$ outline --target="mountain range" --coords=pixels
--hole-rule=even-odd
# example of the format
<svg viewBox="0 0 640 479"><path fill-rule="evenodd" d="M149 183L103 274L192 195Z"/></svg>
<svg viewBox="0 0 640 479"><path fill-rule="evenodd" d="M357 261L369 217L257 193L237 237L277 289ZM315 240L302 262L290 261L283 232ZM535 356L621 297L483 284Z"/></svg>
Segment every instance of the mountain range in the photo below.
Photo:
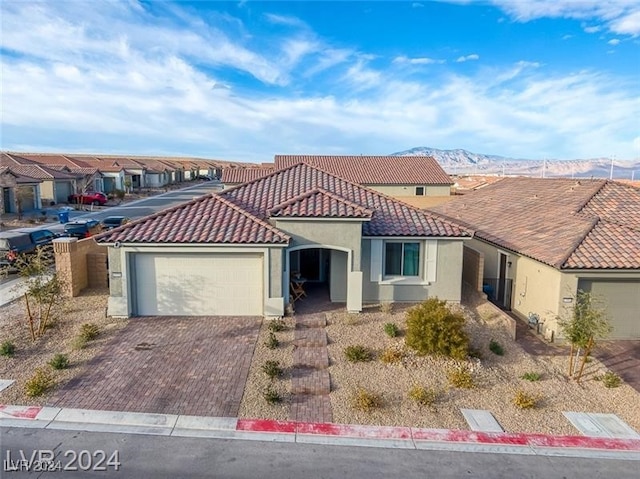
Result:
<svg viewBox="0 0 640 479"><path fill-rule="evenodd" d="M492 155L474 153L463 149L443 150L427 147L416 147L400 152L392 153L392 156L430 156L435 158L448 174L455 175L483 174L488 175L555 177L565 177L631 179L640 180L640 161L619 161L608 158L602 158L567 160L544 160L518 159Z"/></svg>

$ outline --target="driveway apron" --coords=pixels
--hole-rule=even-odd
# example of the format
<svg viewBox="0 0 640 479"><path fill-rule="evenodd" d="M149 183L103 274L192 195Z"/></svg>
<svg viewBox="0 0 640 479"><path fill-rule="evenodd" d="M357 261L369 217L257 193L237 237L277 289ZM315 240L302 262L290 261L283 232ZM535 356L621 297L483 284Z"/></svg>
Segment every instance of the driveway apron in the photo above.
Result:
<svg viewBox="0 0 640 479"><path fill-rule="evenodd" d="M84 372L61 388L50 402L55 406L90 409L137 412L232 417L237 416L262 318L252 317L143 317L131 319L125 328L119 331L88 364Z"/></svg>

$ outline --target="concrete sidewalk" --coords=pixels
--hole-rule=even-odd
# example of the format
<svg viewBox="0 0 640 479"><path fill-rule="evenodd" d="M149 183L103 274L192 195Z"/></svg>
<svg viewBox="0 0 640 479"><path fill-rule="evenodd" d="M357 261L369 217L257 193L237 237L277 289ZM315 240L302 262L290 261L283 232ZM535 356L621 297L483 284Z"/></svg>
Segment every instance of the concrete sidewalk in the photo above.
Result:
<svg viewBox="0 0 640 479"><path fill-rule="evenodd" d="M178 437L215 438L312 444L472 452L633 460L640 460L640 439L619 439L579 436L552 436L537 434L486 433L482 432L404 427L365 426L322 423L244 419L229 417L205 417L178 415L131 413L48 407L18 406L0 406L0 427L18 427L98 432L127 433Z"/></svg>

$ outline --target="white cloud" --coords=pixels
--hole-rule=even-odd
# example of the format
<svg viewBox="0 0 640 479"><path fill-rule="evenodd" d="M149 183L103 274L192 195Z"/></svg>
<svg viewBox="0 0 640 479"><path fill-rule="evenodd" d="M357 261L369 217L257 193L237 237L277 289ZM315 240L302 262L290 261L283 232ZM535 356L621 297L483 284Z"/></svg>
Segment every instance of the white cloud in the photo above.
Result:
<svg viewBox="0 0 640 479"><path fill-rule="evenodd" d="M457 57L456 62L460 63L461 62L472 61L477 60L480 58L478 54L469 54L469 55Z"/></svg>
<svg viewBox="0 0 640 479"><path fill-rule="evenodd" d="M581 20L599 21L601 25L593 25L585 28L585 32L592 33L604 27L613 33L636 36L640 35L640 3L634 0L587 1L583 0L529 0L525 1L503 0L491 0L493 4L499 7L517 21L524 22L546 17L555 18L569 18Z"/></svg>
<svg viewBox="0 0 640 479"><path fill-rule="evenodd" d="M602 30L603 29L599 26L586 26L582 29L587 33L591 33L589 34L596 33Z"/></svg>
<svg viewBox="0 0 640 479"><path fill-rule="evenodd" d="M618 39L612 39L607 42L610 45L615 46L619 44L620 42L620 40Z"/></svg>
<svg viewBox="0 0 640 479"><path fill-rule="evenodd" d="M413 2L412 4L412 8L423 8L424 6L424 4L417 2Z"/></svg>
<svg viewBox="0 0 640 479"><path fill-rule="evenodd" d="M567 34L562 37L562 40L567 40L573 38L574 36L570 34Z"/></svg>
<svg viewBox="0 0 640 479"><path fill-rule="evenodd" d="M430 58L426 57L421 57L411 58L404 56L398 56L393 59L393 63L400 64L422 65L435 64L441 64L445 63L445 60L435 59Z"/></svg>
<svg viewBox="0 0 640 479"><path fill-rule="evenodd" d="M283 25L297 27L306 27L307 25L303 21L296 17L267 13L263 15L270 23Z"/></svg>

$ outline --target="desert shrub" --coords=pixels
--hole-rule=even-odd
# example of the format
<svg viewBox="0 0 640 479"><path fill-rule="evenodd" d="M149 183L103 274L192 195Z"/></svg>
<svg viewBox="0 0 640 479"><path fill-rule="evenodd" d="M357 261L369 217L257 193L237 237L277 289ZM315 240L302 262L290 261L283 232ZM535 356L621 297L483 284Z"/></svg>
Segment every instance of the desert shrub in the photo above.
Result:
<svg viewBox="0 0 640 479"><path fill-rule="evenodd" d="M392 312L393 308L393 303L391 302L382 302L380 305L380 312L385 314L389 314Z"/></svg>
<svg viewBox="0 0 640 479"><path fill-rule="evenodd" d="M358 325L360 322L360 315L355 313L346 313L343 317L343 321L345 325L352 326Z"/></svg>
<svg viewBox="0 0 640 479"><path fill-rule="evenodd" d="M0 355L8 357L12 357L15 353L15 345L9 340L5 340L0 346Z"/></svg>
<svg viewBox="0 0 640 479"><path fill-rule="evenodd" d="M432 406L435 402L437 398L437 393L435 390L426 388L418 385L415 385L409 390L408 397L417 404L421 406Z"/></svg>
<svg viewBox="0 0 640 479"><path fill-rule="evenodd" d="M113 194L116 198L120 200L124 199L125 195L125 191L121 189L115 189L113 192Z"/></svg>
<svg viewBox="0 0 640 479"><path fill-rule="evenodd" d="M268 329L272 332L280 332L286 330L286 325L284 321L280 319L274 319L276 320L271 320L268 325Z"/></svg>
<svg viewBox="0 0 640 479"><path fill-rule="evenodd" d="M268 349L274 349L278 348L279 344L280 344L274 332L270 332L265 344Z"/></svg>
<svg viewBox="0 0 640 479"><path fill-rule="evenodd" d="M405 354L403 350L399 348L395 347L389 347L384 350L380 355L380 359L383 363L388 364L400 362L404 358Z"/></svg>
<svg viewBox="0 0 640 479"><path fill-rule="evenodd" d="M281 367L279 361L268 360L262 365L262 370L270 379L274 379L281 376L283 372Z"/></svg>
<svg viewBox="0 0 640 479"><path fill-rule="evenodd" d="M267 403L272 404L276 404L282 401L282 398L279 392L270 384L263 392L263 396Z"/></svg>
<svg viewBox="0 0 640 479"><path fill-rule="evenodd" d="M612 371L608 371L599 378L603 383L605 387L610 388L615 388L620 386L622 382L621 377Z"/></svg>
<svg viewBox="0 0 640 479"><path fill-rule="evenodd" d="M353 345L345 348L343 352L346 358L350 362L365 362L373 360L373 354L371 350L364 346L360 345Z"/></svg>
<svg viewBox="0 0 640 479"><path fill-rule="evenodd" d="M88 342L82 335L77 335L73 340L71 344L72 349L76 350L80 350L85 348L87 346Z"/></svg>
<svg viewBox="0 0 640 479"><path fill-rule="evenodd" d="M476 386L475 385L472 374L469 368L465 366L461 366L463 367L454 368L447 371L447 376L449 383L453 386L457 388L463 388L470 389Z"/></svg>
<svg viewBox="0 0 640 479"><path fill-rule="evenodd" d="M99 334L99 329L97 325L90 323L85 323L81 325L79 336L83 338L87 342L92 340L96 338Z"/></svg>
<svg viewBox="0 0 640 479"><path fill-rule="evenodd" d="M441 301L436 298L431 298L426 301L410 309L407 313L406 344L417 351L420 355L431 354L442 355L458 359L465 359L468 353L469 345L469 338L464 330L465 318L460 314L451 312L446 306L446 301Z"/></svg>
<svg viewBox="0 0 640 479"><path fill-rule="evenodd" d="M50 360L49 364L51 367L57 370L65 369L68 367L69 363L68 357L64 354L57 354Z"/></svg>
<svg viewBox="0 0 640 479"><path fill-rule="evenodd" d="M479 359L483 359L483 355L481 350L477 348L471 347L469 347L468 351L468 355L470 358Z"/></svg>
<svg viewBox="0 0 640 479"><path fill-rule="evenodd" d="M490 342L489 347L490 351L497 355L502 356L504 355L504 349L502 345L498 342L492 339Z"/></svg>
<svg viewBox="0 0 640 479"><path fill-rule="evenodd" d="M47 370L40 368L35 370L34 374L25 384L25 394L30 397L36 397L40 396L55 384L53 377Z"/></svg>
<svg viewBox="0 0 640 479"><path fill-rule="evenodd" d="M353 392L351 398L351 403L353 408L360 411L368 412L374 409L381 408L383 404L382 397L364 388L360 387Z"/></svg>
<svg viewBox="0 0 640 479"><path fill-rule="evenodd" d="M532 382L537 381L541 378L540 374L536 372L527 372L521 376L521 379L527 380Z"/></svg>
<svg viewBox="0 0 640 479"><path fill-rule="evenodd" d="M397 337L399 334L399 330L398 326L394 323L386 323L384 326L384 332L390 337Z"/></svg>
<svg viewBox="0 0 640 479"><path fill-rule="evenodd" d="M542 399L541 396L532 394L520 389L516 393L513 398L513 404L517 407L521 409L532 409L537 407L540 400Z"/></svg>

